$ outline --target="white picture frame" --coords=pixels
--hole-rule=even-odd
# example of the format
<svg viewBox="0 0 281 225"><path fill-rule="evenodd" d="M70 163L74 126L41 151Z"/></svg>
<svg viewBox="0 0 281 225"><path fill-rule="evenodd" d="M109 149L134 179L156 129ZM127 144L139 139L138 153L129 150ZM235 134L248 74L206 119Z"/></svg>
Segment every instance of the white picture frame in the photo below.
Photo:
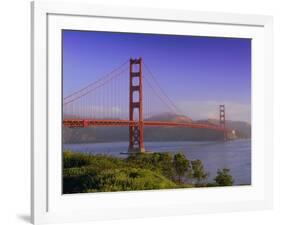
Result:
<svg viewBox="0 0 281 225"><path fill-rule="evenodd" d="M191 213L221 212L230 211L262 209L272 208L273 196L273 84L273 55L272 16L230 14L142 8L118 7L111 7L99 5L37 1L32 3L32 132L32 194L31 203L32 221L35 224L96 220L177 215L183 215ZM60 108L61 102L61 77L57 75L60 71L61 55L59 30L67 28L84 29L97 29L114 31L155 32L156 28L161 32L164 26L166 30L165 33L177 34L181 32L192 32L193 35L251 37L254 41L253 49L252 108L253 155L252 160L253 181L251 186L243 187L237 187L202 189L147 191L107 193L80 194L65 196L61 195L61 149L57 147L61 140L58 128L61 124ZM135 23L139 24L136 28Z"/></svg>

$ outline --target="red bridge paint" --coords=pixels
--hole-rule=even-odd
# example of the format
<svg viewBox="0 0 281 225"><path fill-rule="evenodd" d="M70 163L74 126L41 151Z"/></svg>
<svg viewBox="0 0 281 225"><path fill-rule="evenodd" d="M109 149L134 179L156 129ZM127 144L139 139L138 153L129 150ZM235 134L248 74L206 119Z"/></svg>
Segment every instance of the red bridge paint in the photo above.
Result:
<svg viewBox="0 0 281 225"><path fill-rule="evenodd" d="M75 128L99 127L114 126L125 126L132 127L139 126L139 122L137 121L131 120L133 121L127 120L96 120L88 119L90 120L84 119L86 120L74 119L68 119L63 121L63 125L66 127ZM214 125L195 123L183 123L173 122L153 121L143 121L143 126L158 127L164 126L167 127L180 127L199 128L208 129L220 131L224 132L225 128L220 126Z"/></svg>
<svg viewBox="0 0 281 225"><path fill-rule="evenodd" d="M132 123L129 127L129 144L128 151L131 152L139 151L141 152L145 152L144 145L143 114L143 101L142 82L143 78L142 77L142 59L140 58L138 59L130 59L130 64L129 95L129 121L139 121L136 123ZM133 97L134 93L138 93L138 100L134 101ZM137 110L138 112L138 118L134 119L134 111ZM133 79L136 78L137 80L136 84L134 86ZM134 70L134 67L138 67L136 68Z"/></svg>
<svg viewBox="0 0 281 225"><path fill-rule="evenodd" d="M137 59L130 59L129 86L129 120L109 119L68 119L63 119L63 126L73 128L101 127L112 126L125 126L129 128L129 142L128 153L134 153L132 152L138 153L145 152L144 143L144 126L157 127L182 127L195 128L216 130L223 133L225 141L227 138L227 131L225 121L225 106L220 104L219 109L219 125L212 124L208 124L189 122L176 122L154 121L145 121L143 118L143 91L142 87L143 82L142 69L142 58ZM74 98L63 104L66 105L87 94L88 92L77 98ZM138 93L138 100L133 100L134 93ZM137 111L138 116L136 119L133 111ZM103 85L114 78L114 76L102 84ZM137 80L137 85L132 81L135 77ZM66 99L74 95L79 92L76 92L71 95L65 98Z"/></svg>

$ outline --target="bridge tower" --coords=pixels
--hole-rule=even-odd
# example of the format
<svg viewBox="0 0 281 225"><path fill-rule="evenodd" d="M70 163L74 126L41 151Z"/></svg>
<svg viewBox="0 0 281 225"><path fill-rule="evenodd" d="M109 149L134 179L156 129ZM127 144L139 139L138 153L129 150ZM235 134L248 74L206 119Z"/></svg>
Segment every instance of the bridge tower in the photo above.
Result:
<svg viewBox="0 0 281 225"><path fill-rule="evenodd" d="M226 128L225 113L225 105L220 105L219 108L220 125L224 130L224 140L228 139L227 138Z"/></svg>
<svg viewBox="0 0 281 225"><path fill-rule="evenodd" d="M143 102L142 81L143 83L142 76L142 58L137 59L130 59L129 90L129 120L135 122L135 125L129 125L129 146L128 150L130 154L135 152L138 153L145 152L144 144L143 117Z"/></svg>

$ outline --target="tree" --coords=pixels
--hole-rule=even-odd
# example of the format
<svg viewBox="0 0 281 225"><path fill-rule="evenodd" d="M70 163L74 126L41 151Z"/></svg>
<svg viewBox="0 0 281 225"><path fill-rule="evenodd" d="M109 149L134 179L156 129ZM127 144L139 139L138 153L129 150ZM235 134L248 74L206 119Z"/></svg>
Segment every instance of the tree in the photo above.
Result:
<svg viewBox="0 0 281 225"><path fill-rule="evenodd" d="M181 183L182 181L182 179L181 179L189 169L190 167L190 163L188 159L186 159L185 155L182 153L177 153L176 155L175 153L173 160L173 164L175 171L176 174L178 178L178 183Z"/></svg>
<svg viewBox="0 0 281 225"><path fill-rule="evenodd" d="M214 180L215 180L216 184L219 186L232 186L234 182L234 181L231 175L229 174L230 170L231 169L227 169L225 168L221 170L219 170L217 171L217 175Z"/></svg>
<svg viewBox="0 0 281 225"><path fill-rule="evenodd" d="M201 183L204 180L209 176L209 174L205 172L203 164L201 160L193 160L195 161L191 161L192 169L192 177L197 180L197 183Z"/></svg>
<svg viewBox="0 0 281 225"><path fill-rule="evenodd" d="M175 173L173 165L173 157L171 153L161 153L159 158L158 167L160 167L161 171L162 174L169 179L173 179Z"/></svg>

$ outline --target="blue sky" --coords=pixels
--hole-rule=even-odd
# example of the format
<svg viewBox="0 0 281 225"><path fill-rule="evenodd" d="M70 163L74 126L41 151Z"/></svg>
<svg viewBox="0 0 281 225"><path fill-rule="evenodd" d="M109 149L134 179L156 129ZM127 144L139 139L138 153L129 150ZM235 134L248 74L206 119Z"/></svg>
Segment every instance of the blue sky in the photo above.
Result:
<svg viewBox="0 0 281 225"><path fill-rule="evenodd" d="M251 89L251 39L225 38L147 34L139 34L65 30L63 33L63 94L65 96L96 80L119 65L127 59L141 57L150 68L162 87L179 108L193 118L196 119L217 117L217 104L226 104L229 119L235 120L250 121Z"/></svg>

